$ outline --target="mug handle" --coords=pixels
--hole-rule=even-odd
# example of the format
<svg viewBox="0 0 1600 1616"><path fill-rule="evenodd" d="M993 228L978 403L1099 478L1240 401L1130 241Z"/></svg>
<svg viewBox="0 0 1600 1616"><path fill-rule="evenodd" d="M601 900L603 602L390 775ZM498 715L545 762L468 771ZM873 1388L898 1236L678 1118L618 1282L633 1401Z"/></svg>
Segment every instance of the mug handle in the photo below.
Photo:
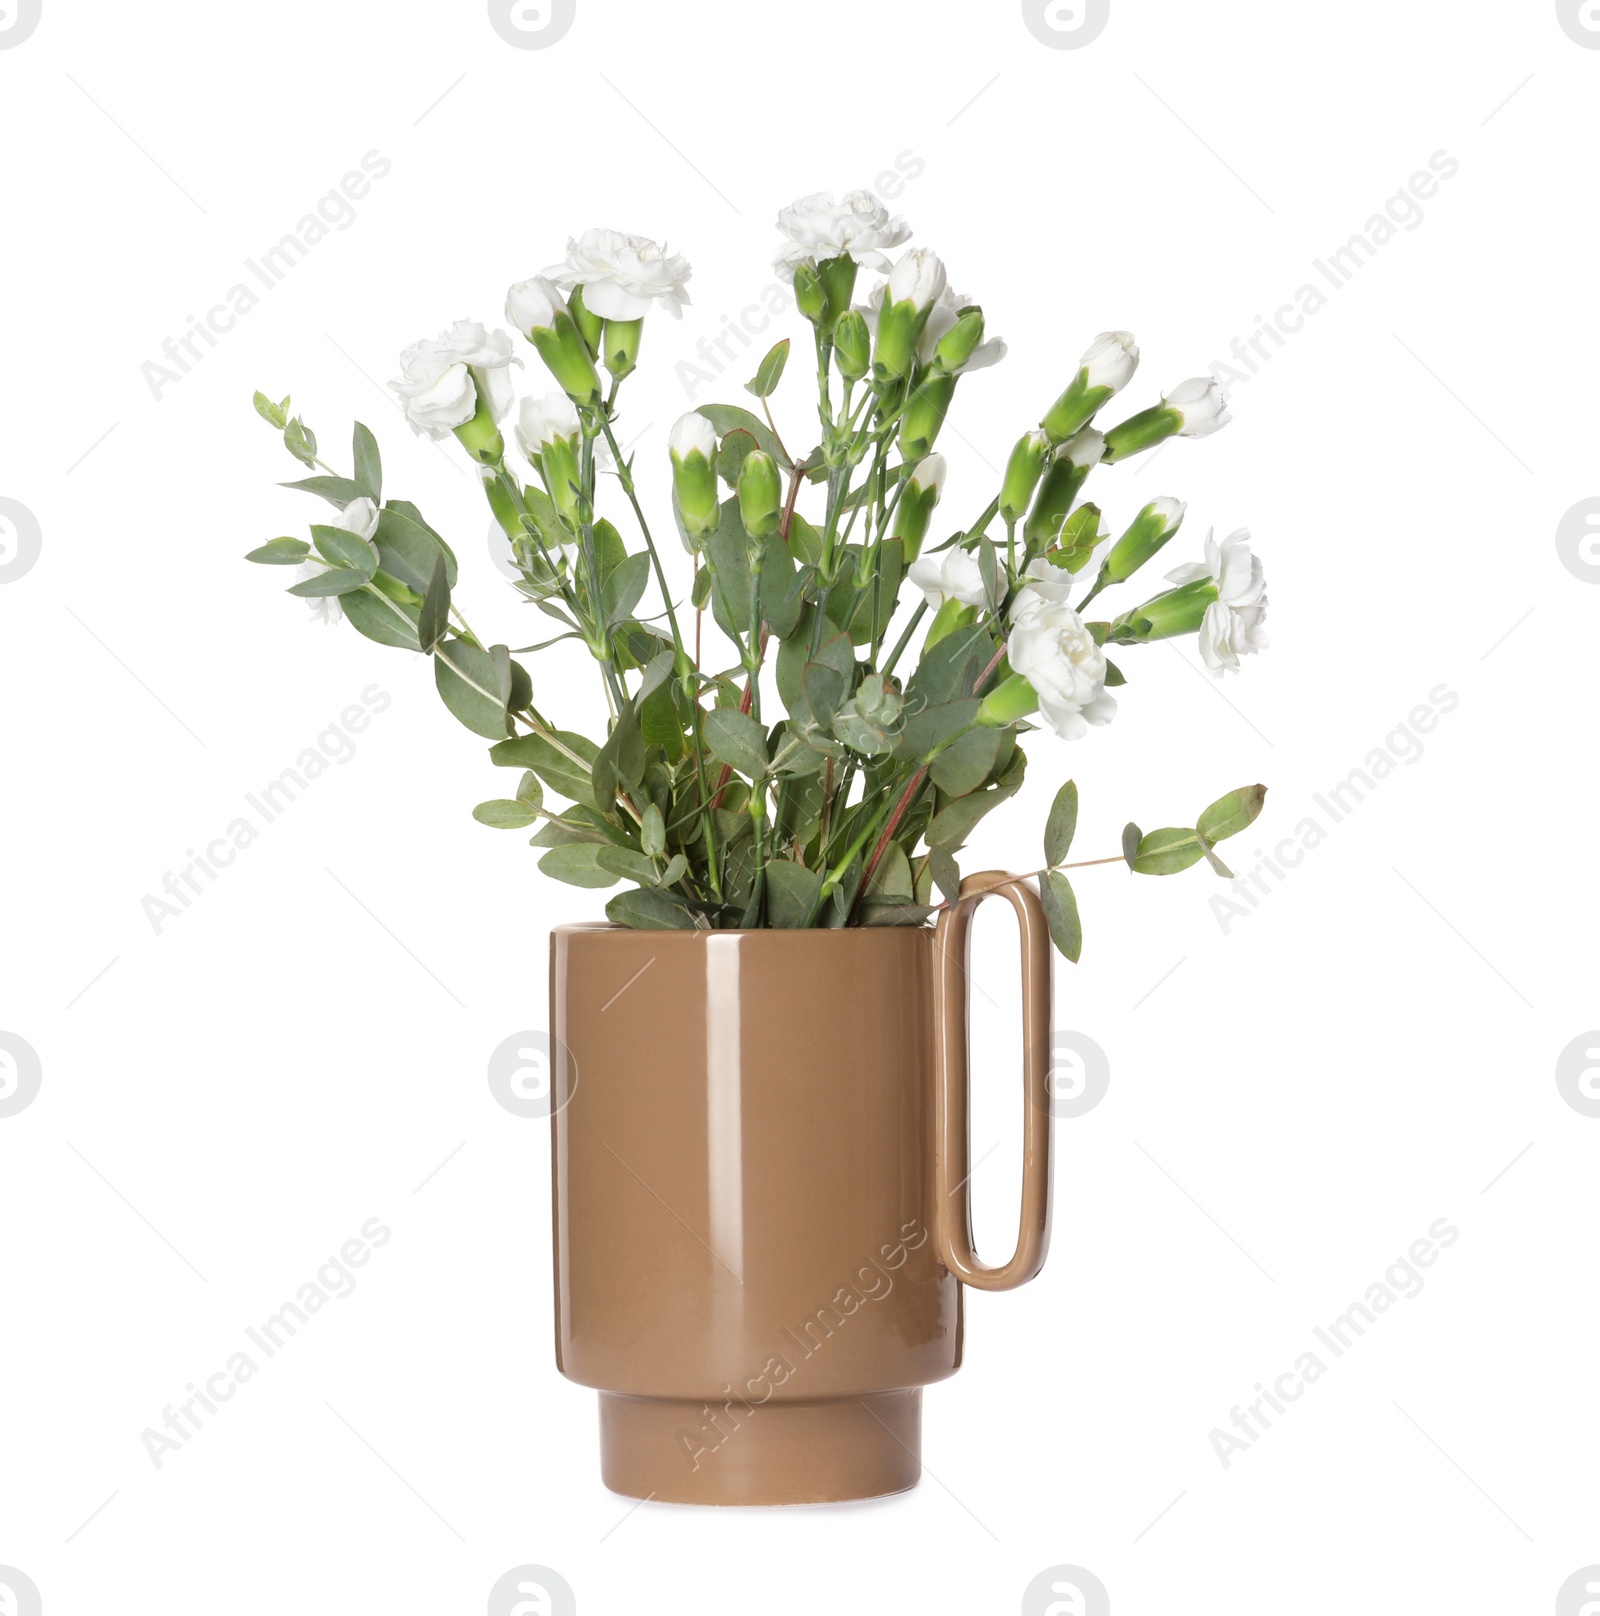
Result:
<svg viewBox="0 0 1600 1616"><path fill-rule="evenodd" d="M936 1032L935 1165L935 1240L937 1253L946 1268L967 1286L990 1291L1009 1290L1035 1277L1043 1266L1049 1242L1051 1192L1049 1082L1052 956L1047 922L1039 897L1024 878L994 870L965 878L956 903L941 913L935 930L933 999ZM986 1266L976 1258L972 1246L969 1153L967 966L971 917L983 898L1003 894L1016 913L1021 948L1024 1094L1023 1169L1019 1231L1013 1255L1000 1267Z"/></svg>

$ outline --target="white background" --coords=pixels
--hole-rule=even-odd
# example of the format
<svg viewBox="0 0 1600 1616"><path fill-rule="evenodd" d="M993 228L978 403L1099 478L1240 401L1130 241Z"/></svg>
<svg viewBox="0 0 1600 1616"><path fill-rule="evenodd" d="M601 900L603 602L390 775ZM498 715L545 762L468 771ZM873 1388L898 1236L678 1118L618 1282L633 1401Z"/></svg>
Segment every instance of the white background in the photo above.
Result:
<svg viewBox="0 0 1600 1616"><path fill-rule="evenodd" d="M556 1567L585 1611L1012 1610L1045 1567L1089 1567L1120 1611L1548 1610L1573 1572L1600 1560L1593 1239L1599 1123L1562 1099L1557 1056L1600 1020L1592 933L1597 566L1557 555L1562 513L1598 493L1594 189L1600 57L1564 32L1553 4L1118 0L1092 44L1051 49L1006 5L722 7L580 0L570 33L545 49L504 43L481 6L44 3L36 32L0 55L6 347L0 492L38 518L41 557L0 587L4 875L0 1027L38 1052L42 1090L0 1126L0 1562L28 1573L49 1612L476 1611L511 1566ZM1050 401L1097 330L1132 328L1145 351L1129 407L1207 367L1310 282L1329 304L1242 383L1227 432L1100 475L1114 524L1160 491L1192 502L1174 562L1195 554L1206 526L1250 526L1269 570L1273 648L1220 688L1171 647L1132 653L1118 721L1075 747L1038 736L1026 792L983 827L965 864L1031 868L1049 794L1071 773L1084 796L1077 855L1114 854L1122 822L1183 823L1223 789L1265 780L1267 812L1230 850L1242 868L1318 817L1327 837L1225 931L1204 869L1164 883L1084 871L1085 962L1057 973L1057 1021L1107 1052L1112 1086L1090 1115L1059 1122L1055 1252L1021 1293L970 1297L966 1368L927 1395L924 1485L894 1501L815 1512L634 1511L599 1485L593 1395L558 1378L550 1349L547 1124L508 1115L484 1079L491 1050L545 1020L545 931L603 901L540 878L530 849L468 818L505 780L436 700L424 662L321 628L241 552L314 517L250 392L290 393L339 463L358 415L381 435L389 492L414 499L463 555L468 616L514 646L544 636L488 562L485 509L462 463L411 437L381 391L402 345L465 315L498 323L505 287L559 258L567 235L598 222L666 238L696 264L687 318L653 317L626 407L647 497L665 513L665 430L690 400L673 367L768 288L776 207L804 191L870 184L907 152L900 207L1012 344L1005 365L964 382L946 437L953 521L981 508L1010 443ZM393 1238L327 1308L158 1471L140 1439L374 1216ZM1225 1469L1210 1437L1441 1217L1460 1239L1324 1378ZM393 165L337 230L158 401L141 372L371 150ZM375 683L392 701L309 791L159 934L141 903ZM1007 1238L1015 1181L1009 924L984 916L976 1016L998 1055L974 1136L985 1249ZM1314 270L1442 151L1460 171L1337 293ZM1458 704L1341 824L1315 804L1443 685ZM582 664L555 654L533 664L541 701L576 728L596 721ZM785 320L697 397L731 400ZM780 423L805 432L804 364L779 396Z"/></svg>

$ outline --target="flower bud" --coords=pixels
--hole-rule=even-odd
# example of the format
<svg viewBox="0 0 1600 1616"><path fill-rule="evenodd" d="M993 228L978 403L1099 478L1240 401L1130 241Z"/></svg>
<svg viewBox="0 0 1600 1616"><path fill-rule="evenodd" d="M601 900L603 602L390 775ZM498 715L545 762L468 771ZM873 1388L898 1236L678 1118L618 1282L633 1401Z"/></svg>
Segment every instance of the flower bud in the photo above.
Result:
<svg viewBox="0 0 1600 1616"><path fill-rule="evenodd" d="M908 565L917 559L943 488L947 471L946 459L940 454L931 454L917 464L897 502L894 525L890 537L903 543L903 560Z"/></svg>
<svg viewBox="0 0 1600 1616"><path fill-rule="evenodd" d="M910 373L917 352L918 342L934 306L946 285L946 274L941 260L928 249L912 249L902 256L890 272L878 318L877 341L874 356L874 375L881 381L900 379Z"/></svg>
<svg viewBox="0 0 1600 1616"><path fill-rule="evenodd" d="M1139 363L1139 351L1131 334L1126 332L1101 333L1082 358L1077 374L1061 396L1046 414L1041 424L1053 442L1060 442L1073 435L1089 422L1101 407L1131 379Z"/></svg>
<svg viewBox="0 0 1600 1616"><path fill-rule="evenodd" d="M601 351L604 320L589 310L584 300L582 284L577 284L567 296L567 307L592 356L597 358Z"/></svg>
<svg viewBox="0 0 1600 1616"><path fill-rule="evenodd" d="M821 261L817 271L826 299L826 308L824 316L824 329L831 331L838 321L850 307L858 272L858 266L854 258L847 253Z"/></svg>
<svg viewBox="0 0 1600 1616"><path fill-rule="evenodd" d="M545 277L536 277L509 288L506 306L507 319L531 341L560 387L575 401L586 403L598 398L601 388L590 350L556 285Z"/></svg>
<svg viewBox="0 0 1600 1616"><path fill-rule="evenodd" d="M1032 684L1022 674L1012 674L984 699L976 716L976 724L983 727L998 728L1014 724L1038 710L1039 698Z"/></svg>
<svg viewBox="0 0 1600 1616"><path fill-rule="evenodd" d="M960 315L953 326L941 337L934 350L933 363L936 368L951 374L959 372L969 361L983 340L985 324L981 309L969 308Z"/></svg>
<svg viewBox="0 0 1600 1616"><path fill-rule="evenodd" d="M1014 523L1026 512L1042 474L1051 447L1049 438L1043 430L1024 433L1015 446L1006 467L1000 499L999 514L1006 523Z"/></svg>
<svg viewBox="0 0 1600 1616"><path fill-rule="evenodd" d="M801 315L813 324L824 324L827 308L827 295L814 262L803 261L795 267L793 286L797 308Z"/></svg>
<svg viewBox="0 0 1600 1616"><path fill-rule="evenodd" d="M625 321L611 320L604 322L602 345L605 366L616 381L621 381L634 370L642 336L643 318Z"/></svg>
<svg viewBox="0 0 1600 1616"><path fill-rule="evenodd" d="M1175 434L1190 437L1203 437L1229 423L1226 399L1219 384L1212 378L1193 378L1179 385L1161 403L1130 418L1107 432L1109 461L1119 461L1153 447Z"/></svg>
<svg viewBox="0 0 1600 1616"><path fill-rule="evenodd" d="M747 533L751 538L763 538L775 533L779 525L781 505L781 480L776 462L770 454L758 449L746 455L740 467L736 488L741 519Z"/></svg>
<svg viewBox="0 0 1600 1616"><path fill-rule="evenodd" d="M1108 638L1117 643L1154 641L1198 632L1208 607L1218 600L1219 595L1215 579L1202 577L1161 593L1113 621Z"/></svg>
<svg viewBox="0 0 1600 1616"><path fill-rule="evenodd" d="M1030 548L1045 546L1057 536L1090 472L1104 455L1106 438L1092 428L1085 428L1067 442L1058 447L1040 483L1033 507L1024 526L1024 539Z"/></svg>
<svg viewBox="0 0 1600 1616"><path fill-rule="evenodd" d="M679 418L669 436L669 452L673 469L674 492L678 513L686 533L694 540L703 537L716 529L720 518L719 492L715 464L719 446L715 429L707 418L697 412L689 412Z"/></svg>
<svg viewBox="0 0 1600 1616"><path fill-rule="evenodd" d="M870 364L871 336L864 317L858 310L848 309L840 317L834 330L835 359L842 376L848 381L856 381L866 374Z"/></svg>
<svg viewBox="0 0 1600 1616"><path fill-rule="evenodd" d="M898 439L898 445L904 459L911 463L928 455L944 423L956 384L955 376L934 373L926 376L913 392L902 415ZM880 316L879 336L881 341L882 325Z"/></svg>
<svg viewBox="0 0 1600 1616"><path fill-rule="evenodd" d="M1177 533L1187 507L1181 502L1164 495L1144 507L1108 554L1102 568L1099 581L1102 587L1125 581L1154 556Z"/></svg>

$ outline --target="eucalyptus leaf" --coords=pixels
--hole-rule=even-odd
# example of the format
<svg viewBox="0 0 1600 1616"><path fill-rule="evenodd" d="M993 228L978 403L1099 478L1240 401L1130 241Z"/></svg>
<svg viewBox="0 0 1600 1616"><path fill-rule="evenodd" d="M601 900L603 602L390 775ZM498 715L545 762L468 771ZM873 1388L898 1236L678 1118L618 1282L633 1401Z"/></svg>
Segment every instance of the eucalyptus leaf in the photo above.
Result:
<svg viewBox="0 0 1600 1616"><path fill-rule="evenodd" d="M349 569L359 574L364 582L370 580L377 571L378 559L371 545L354 533L342 527L318 524L312 526L310 531L319 554L332 564Z"/></svg>
<svg viewBox="0 0 1600 1616"><path fill-rule="evenodd" d="M647 588L650 570L650 560L647 553L640 552L626 557L605 577L602 587L602 600L607 624L614 627L630 617Z"/></svg>
<svg viewBox="0 0 1600 1616"><path fill-rule="evenodd" d="M421 651L431 652L448 631L450 599L450 589L446 573L445 556L441 553L435 557L434 568L419 616L417 632Z"/></svg>
<svg viewBox="0 0 1600 1616"><path fill-rule="evenodd" d="M1134 869L1134 864L1143 833L1135 823L1129 822L1124 828L1121 839L1122 855L1130 870Z"/></svg>
<svg viewBox="0 0 1600 1616"><path fill-rule="evenodd" d="M961 797L977 789L988 779L997 761L1001 743L1001 731L980 726L960 735L931 762L930 774L936 786L949 797ZM969 703L952 703L952 707L966 707ZM972 701L971 706L976 709L978 703Z"/></svg>
<svg viewBox="0 0 1600 1616"><path fill-rule="evenodd" d="M735 486L745 458L759 447L755 437L747 431L737 428L722 439L715 461L717 474L730 489Z"/></svg>
<svg viewBox="0 0 1600 1616"><path fill-rule="evenodd" d="M923 761L935 748L949 744L952 748L974 723L981 704L976 698L968 697L926 708L911 714L906 720L894 751L898 757ZM996 737L988 753L990 766L998 752L998 734L990 731ZM987 766L977 783L988 774ZM966 795L961 791L953 791L950 795ZM961 766L958 762L954 770L959 771Z"/></svg>
<svg viewBox="0 0 1600 1616"><path fill-rule="evenodd" d="M279 484L284 487L317 495L341 510L363 494L360 484L351 479L330 475L318 475L296 481Z"/></svg>
<svg viewBox="0 0 1600 1616"><path fill-rule="evenodd" d="M1202 838L1212 844L1237 834L1250 825L1261 812L1267 791L1265 786L1257 784L1232 791L1207 807L1199 817L1196 828Z"/></svg>
<svg viewBox="0 0 1600 1616"><path fill-rule="evenodd" d="M320 598L330 596L342 596L365 588L368 580L358 572L343 568L334 567L291 586L286 592L304 598Z"/></svg>
<svg viewBox="0 0 1600 1616"><path fill-rule="evenodd" d="M804 926L819 893L822 881L822 872L810 870L790 860L774 859L767 866L767 911L769 924L774 928L787 929Z"/></svg>
<svg viewBox="0 0 1600 1616"><path fill-rule="evenodd" d="M265 394L258 390L253 394L253 404L258 414L277 429L282 430L287 424L286 408L288 399L281 405L273 403Z"/></svg>
<svg viewBox="0 0 1600 1616"><path fill-rule="evenodd" d="M254 563L272 565L295 565L306 559L310 552L310 547L305 541L291 537L279 537L271 540L246 554L244 559Z"/></svg>
<svg viewBox="0 0 1600 1616"><path fill-rule="evenodd" d="M1082 930L1074 891L1068 878L1058 870L1047 871L1040 889L1040 898L1052 940L1064 957L1075 964L1080 960L1082 945Z"/></svg>
<svg viewBox="0 0 1600 1616"><path fill-rule="evenodd" d="M599 849L596 856L599 867L620 877L652 886L658 884L658 873L655 862L644 854L625 848L607 846Z"/></svg>
<svg viewBox="0 0 1600 1616"><path fill-rule="evenodd" d="M645 854L652 858L660 858L665 851L666 837L664 815L659 807L652 803L643 810L640 832L641 845Z"/></svg>
<svg viewBox="0 0 1600 1616"><path fill-rule="evenodd" d="M455 557L441 537L428 526L414 506L402 501L391 500L380 512L375 541L378 545L380 569L405 584L419 597L425 597L432 578L435 561L442 552L445 559L447 584L453 589L458 578Z"/></svg>
<svg viewBox="0 0 1600 1616"><path fill-rule="evenodd" d="M589 842L572 842L550 848L539 861L539 868L544 874L579 887L598 889L614 886L619 878L617 874L603 867L599 862L600 853L611 849Z"/></svg>
<svg viewBox="0 0 1600 1616"><path fill-rule="evenodd" d="M635 929L650 930L674 929L683 930L694 929L695 923L693 914L680 903L663 891L652 889L632 889L618 894L607 903L605 913L613 923Z"/></svg>
<svg viewBox="0 0 1600 1616"><path fill-rule="evenodd" d="M537 805L518 800L504 799L491 799L476 806L473 810L473 818L482 824L497 829L520 829L536 822L540 816Z"/></svg>
<svg viewBox="0 0 1600 1616"><path fill-rule="evenodd" d="M544 795L542 785L536 774L529 770L523 773L516 790L516 800L538 810L542 808Z"/></svg>
<svg viewBox="0 0 1600 1616"><path fill-rule="evenodd" d="M446 706L467 728L480 735L497 740L507 736L508 724L505 699L500 690L494 659L479 647L461 638L441 640L434 650L436 688Z"/></svg>
<svg viewBox="0 0 1600 1616"><path fill-rule="evenodd" d="M1148 833L1140 839L1132 865L1134 872L1147 875L1164 876L1178 873L1198 862L1204 855L1204 849L1194 829L1169 827Z"/></svg>
<svg viewBox="0 0 1600 1616"><path fill-rule="evenodd" d="M960 870L954 857L944 848L934 848L930 855L930 867L933 880L941 895L947 903L953 904L958 901L961 881Z"/></svg>
<svg viewBox="0 0 1600 1616"><path fill-rule="evenodd" d="M552 790L571 801L590 808L596 807L591 766L600 749L585 737L565 732L556 732L564 751L542 735L530 734L503 741L489 749L491 760L498 765L531 769ZM578 762L569 756L568 752L577 754Z"/></svg>
<svg viewBox="0 0 1600 1616"><path fill-rule="evenodd" d="M288 422L283 434L285 446L293 456L308 466L315 466L317 458L317 445L315 434L297 417Z"/></svg>
<svg viewBox="0 0 1600 1616"><path fill-rule="evenodd" d="M748 715L731 708L717 708L706 714L702 726L705 742L715 757L751 780L760 780L766 775L768 768L766 736L760 725Z"/></svg>
<svg viewBox="0 0 1600 1616"><path fill-rule="evenodd" d="M364 424L356 422L353 433L353 451L354 479L364 495L376 504L381 502L382 477L380 452L375 437Z"/></svg>
<svg viewBox="0 0 1600 1616"><path fill-rule="evenodd" d="M1070 851L1074 839L1078 815L1078 793L1075 782L1069 780L1061 787L1054 800L1047 819L1044 834L1044 855L1046 865L1053 868L1064 862Z"/></svg>
<svg viewBox="0 0 1600 1616"><path fill-rule="evenodd" d="M393 600L375 584L369 584L365 589L343 595L341 602L346 618L359 633L377 643L414 652L421 649L417 631L418 609Z"/></svg>
<svg viewBox="0 0 1600 1616"><path fill-rule="evenodd" d="M784 338L770 349L761 362L754 378L746 384L746 390L761 398L769 397L777 388L790 352L790 339Z"/></svg>
<svg viewBox="0 0 1600 1616"><path fill-rule="evenodd" d="M914 880L909 859L903 847L897 842L890 840L865 890L871 897L909 902L913 898Z"/></svg>
<svg viewBox="0 0 1600 1616"><path fill-rule="evenodd" d="M757 445L772 456L784 470L792 469L792 463L769 426L750 411L736 406L716 404L696 405L697 412L708 419L720 438L735 430L745 431L755 438Z"/></svg>

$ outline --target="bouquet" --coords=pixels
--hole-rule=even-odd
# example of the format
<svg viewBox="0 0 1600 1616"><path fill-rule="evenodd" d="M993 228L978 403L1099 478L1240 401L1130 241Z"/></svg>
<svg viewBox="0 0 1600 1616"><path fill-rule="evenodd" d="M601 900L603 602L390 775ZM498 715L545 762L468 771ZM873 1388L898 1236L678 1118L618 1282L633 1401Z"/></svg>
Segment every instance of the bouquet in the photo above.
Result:
<svg viewBox="0 0 1600 1616"><path fill-rule="evenodd" d="M687 304L688 261L648 238L597 229L569 242L565 261L509 289L505 315L555 386L516 405L513 336L468 320L404 350L393 387L416 434L455 441L472 460L516 561L516 590L555 630L518 650L476 634L459 608L457 556L412 503L384 496L379 445L356 423L350 476L328 467L289 398L254 403L312 475L289 485L329 502L335 519L251 550L248 560L300 569L290 592L377 643L430 655L441 700L518 783L473 811L487 827L528 830L543 873L584 888L625 887L605 905L611 921L633 928L834 927L922 923L961 892L960 854L976 825L1021 787L1033 733L1074 743L1115 716L1122 657L1154 641L1195 634L1204 664L1220 678L1264 645L1265 580L1246 531L1214 539L1137 604L1091 617L1103 593L1126 585L1179 534L1186 507L1167 496L1145 503L1118 532L1084 493L1090 477L1176 436L1206 437L1230 420L1217 382L1197 377L1113 426L1096 420L1135 375L1140 351L1126 331L1100 334L1036 427L1018 438L993 497L970 523L937 521L947 464L935 447L959 386L1006 353L977 304L952 290L941 258L923 247L889 258L910 233L870 192L805 197L780 213L778 271L790 282L815 361L816 426L780 434L772 403L788 371L792 339L777 342L746 386L761 409L711 404L684 415L670 431L672 510L652 527L617 439L622 388L638 363L646 317ZM1265 788L1249 785L1213 801L1189 827L1125 831L1119 860L1139 874L1169 875L1203 861L1230 876L1215 848L1260 813ZM1045 828L1040 890L1057 948L1076 961L1082 934L1068 866L1078 795L1070 779L1055 795ZM517 659L581 640L607 700L607 732L592 737L562 727L553 689ZM625 507L628 538L600 506ZM856 303L863 269L883 279ZM516 410L515 452L502 430Z"/></svg>

